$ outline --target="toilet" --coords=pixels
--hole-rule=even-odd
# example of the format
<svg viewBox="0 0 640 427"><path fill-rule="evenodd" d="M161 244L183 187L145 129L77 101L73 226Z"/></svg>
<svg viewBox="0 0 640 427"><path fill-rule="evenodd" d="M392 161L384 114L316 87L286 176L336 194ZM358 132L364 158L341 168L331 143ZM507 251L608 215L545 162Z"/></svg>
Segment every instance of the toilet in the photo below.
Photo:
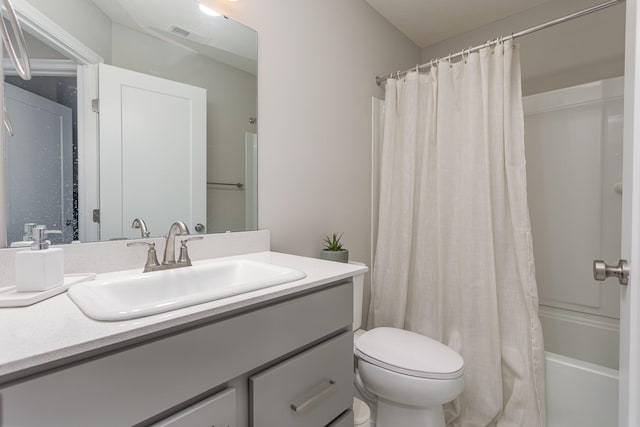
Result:
<svg viewBox="0 0 640 427"><path fill-rule="evenodd" d="M361 397L377 406L376 427L408 426L413 427L445 427L443 405L453 400L462 392L464 385L464 363L462 357L452 349L435 340L413 332L395 328L381 327L366 331L360 330L362 309L364 275L353 276L354 296L354 353L356 361L356 388Z"/></svg>

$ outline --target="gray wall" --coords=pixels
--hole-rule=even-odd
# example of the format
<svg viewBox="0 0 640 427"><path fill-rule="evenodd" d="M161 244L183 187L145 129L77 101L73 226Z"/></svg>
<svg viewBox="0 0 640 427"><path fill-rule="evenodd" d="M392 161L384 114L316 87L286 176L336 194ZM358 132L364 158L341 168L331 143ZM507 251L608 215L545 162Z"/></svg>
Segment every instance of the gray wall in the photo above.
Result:
<svg viewBox="0 0 640 427"><path fill-rule="evenodd" d="M24 35L26 44L30 59L67 59L66 57L42 42L37 39L28 33L25 32ZM3 55L6 59L8 56L8 52L3 48Z"/></svg>
<svg viewBox="0 0 640 427"><path fill-rule="evenodd" d="M111 20L98 9L92 2L84 0L29 0L29 3L70 33L103 58L106 63L110 63L111 57Z"/></svg>
<svg viewBox="0 0 640 427"><path fill-rule="evenodd" d="M420 49L362 0L328 0L324 1L298 0L245 0L233 3L221 0L209 0L210 6L257 30L259 34L259 97L259 227L272 230L272 250L315 257L319 256L323 236L332 232L345 233L343 239L352 259L370 263L371 166L371 95L382 96L383 90L375 85L375 75L416 64L420 57Z"/></svg>
<svg viewBox="0 0 640 427"><path fill-rule="evenodd" d="M620 76L624 74L624 49L625 3L518 39L521 49L521 60L524 95L532 94L602 79ZM425 48L422 52L422 62L427 62L436 57L442 58L466 48L477 45L501 35L507 35L602 2L601 0L555 0L472 31Z"/></svg>

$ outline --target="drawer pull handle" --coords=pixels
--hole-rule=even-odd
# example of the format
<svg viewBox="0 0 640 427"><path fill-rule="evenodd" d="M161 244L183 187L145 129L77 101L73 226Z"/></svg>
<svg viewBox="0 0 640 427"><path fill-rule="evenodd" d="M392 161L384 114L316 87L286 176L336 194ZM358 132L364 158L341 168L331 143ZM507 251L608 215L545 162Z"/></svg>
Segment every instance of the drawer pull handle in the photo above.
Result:
<svg viewBox="0 0 640 427"><path fill-rule="evenodd" d="M291 408L294 412L298 413L304 411L308 407L312 405L321 398L325 395L333 390L336 386L336 382L333 380L329 380L328 384L320 389L311 397L299 404L293 403L291 404Z"/></svg>

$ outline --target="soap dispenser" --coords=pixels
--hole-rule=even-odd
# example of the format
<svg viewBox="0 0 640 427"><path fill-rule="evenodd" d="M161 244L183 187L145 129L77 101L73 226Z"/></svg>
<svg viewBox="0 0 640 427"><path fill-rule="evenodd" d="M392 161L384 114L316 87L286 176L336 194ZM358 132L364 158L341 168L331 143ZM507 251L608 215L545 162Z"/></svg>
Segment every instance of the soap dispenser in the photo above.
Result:
<svg viewBox="0 0 640 427"><path fill-rule="evenodd" d="M49 248L49 243L46 239L47 234L61 234L60 230L47 230L45 225L39 225L33 228L32 235L33 242L31 246L31 250L17 252L15 256L15 266L16 288L17 292L32 292L43 291L63 284L64 280L64 253L62 248Z"/></svg>

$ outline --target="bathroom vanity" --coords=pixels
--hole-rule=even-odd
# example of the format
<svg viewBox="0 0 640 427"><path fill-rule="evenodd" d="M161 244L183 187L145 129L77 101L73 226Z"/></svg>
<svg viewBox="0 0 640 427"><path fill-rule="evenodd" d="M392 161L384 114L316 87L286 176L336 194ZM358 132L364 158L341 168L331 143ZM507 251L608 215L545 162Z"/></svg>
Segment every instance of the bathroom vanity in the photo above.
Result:
<svg viewBox="0 0 640 427"><path fill-rule="evenodd" d="M59 426L124 426L139 425L178 426L353 426L351 407L353 395L352 275L366 271L364 267L267 252L242 257L299 269L308 274L305 279L249 293L152 316L120 322L99 322L86 317L64 294L31 307L0 311L4 329L0 336L4 354L0 360L0 425Z"/></svg>

